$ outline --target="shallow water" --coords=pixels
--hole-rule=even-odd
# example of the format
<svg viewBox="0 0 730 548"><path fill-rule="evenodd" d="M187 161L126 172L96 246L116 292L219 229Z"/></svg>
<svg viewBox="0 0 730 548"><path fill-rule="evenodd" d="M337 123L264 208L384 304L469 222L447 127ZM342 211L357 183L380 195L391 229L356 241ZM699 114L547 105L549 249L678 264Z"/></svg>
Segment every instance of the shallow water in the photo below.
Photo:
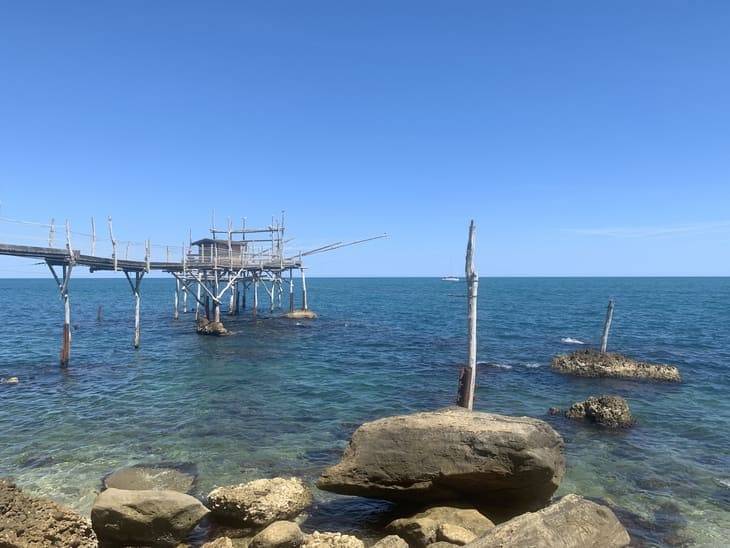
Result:
<svg viewBox="0 0 730 548"><path fill-rule="evenodd" d="M194 335L191 313L172 320L172 282L164 278L143 281L142 348L132 349L132 298L125 280L77 279L71 283L73 346L71 368L62 372L57 365L62 308L51 280L0 280L0 320L5 327L0 343L0 377L19 376L19 385L0 385L0 475L13 476L22 487L88 512L103 475L129 463L191 462L200 473L195 492L201 495L218 485L278 474L295 474L314 480L323 467L337 460L351 432L363 421L388 415L449 405L455 398L458 364L464 360L464 285L432 279L311 279L310 304L321 316L313 322L276 319L224 318L234 335L218 339ZM480 282L478 409L540 417L551 423L565 438L569 469L558 494L574 492L612 502L638 545L721 546L730 534L730 278L489 279ZM552 355L577 349L568 339L594 344L599 336L608 297L617 298L610 348L636 358L679 365L685 380L682 385L564 377L549 370ZM545 415L546 411L602 392L626 396L639 423L631 430L610 433ZM318 502L306 527L369 533L369 527L382 521L384 504L317 493ZM97 321L97 306L104 304L103 321Z"/></svg>

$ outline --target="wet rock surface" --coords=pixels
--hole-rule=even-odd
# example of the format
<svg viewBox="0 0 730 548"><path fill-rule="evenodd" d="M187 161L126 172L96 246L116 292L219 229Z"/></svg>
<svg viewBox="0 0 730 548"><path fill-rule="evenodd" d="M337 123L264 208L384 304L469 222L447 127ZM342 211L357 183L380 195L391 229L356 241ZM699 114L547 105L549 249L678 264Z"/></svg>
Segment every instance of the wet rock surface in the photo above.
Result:
<svg viewBox="0 0 730 548"><path fill-rule="evenodd" d="M196 332L201 335L222 336L228 335L229 331L225 328L222 322L211 321L205 318L201 318L197 321L196 328Z"/></svg>
<svg viewBox="0 0 730 548"><path fill-rule="evenodd" d="M174 491L152 490L124 490L111 488L104 491L96 498L91 511L91 519L94 530L101 542L125 546L134 545L176 546L209 512L198 500L191 496Z"/></svg>
<svg viewBox="0 0 730 548"><path fill-rule="evenodd" d="M24 493L10 480L0 478L0 546L4 548L18 548L52 546L59 546L81 548L97 547L97 540L89 521L71 510L50 500L31 496Z"/></svg>
<svg viewBox="0 0 730 548"><path fill-rule="evenodd" d="M455 500L535 509L545 505L559 485L565 470L562 437L544 421L526 417L511 417L480 412L470 412L457 407L437 411L390 417L363 424L354 433L341 461L324 472L317 483L319 488L336 493L423 504L428 501Z"/></svg>
<svg viewBox="0 0 730 548"><path fill-rule="evenodd" d="M272 523L254 536L249 544L249 548L297 548L303 544L305 537L297 524L290 521L277 521Z"/></svg>
<svg viewBox="0 0 730 548"><path fill-rule="evenodd" d="M131 490L170 490L185 493L190 491L197 477L192 471L192 467L186 465L175 467L162 465L138 465L120 469L110 474L103 479L104 487Z"/></svg>
<svg viewBox="0 0 730 548"><path fill-rule="evenodd" d="M677 367L671 365L653 364L642 362L614 353L603 353L590 349L576 351L570 354L559 355L553 358L551 366L553 370L560 373L586 377L607 377L640 380L650 380L674 382L681 382L681 376Z"/></svg>
<svg viewBox="0 0 730 548"><path fill-rule="evenodd" d="M609 428L624 428L631 427L635 422L627 402L623 397L613 395L591 396L584 401L573 404L566 413L566 417L576 420L584 420Z"/></svg>
<svg viewBox="0 0 730 548"><path fill-rule="evenodd" d="M316 531L311 534L306 536L303 546L306 548L364 548L364 542L356 537L336 532L320 532Z"/></svg>
<svg viewBox="0 0 730 548"><path fill-rule="evenodd" d="M439 506L433 507L409 517L401 518L394 520L387 525L386 531L396 534L406 540L410 546L423 548L439 541L443 541L455 544L465 544L474 538L485 533L495 526L493 522L476 510L472 509Z"/></svg>
<svg viewBox="0 0 730 548"><path fill-rule="evenodd" d="M471 548L519 548L527 546L546 548L621 548L629 545L630 539L627 532L610 509L585 499L577 495L571 494L563 497L557 502L538 512L529 512L514 518L497 526L467 545Z"/></svg>
<svg viewBox="0 0 730 548"><path fill-rule="evenodd" d="M215 519L229 523L233 523L246 527L264 527L275 521L288 520L293 519L312 503L312 495L310 490L299 478L286 478L260 479L244 484L218 487L208 494L208 505Z"/></svg>
<svg viewBox="0 0 730 548"><path fill-rule="evenodd" d="M404 539L397 535L391 534L377 541L371 548L408 548L408 543Z"/></svg>

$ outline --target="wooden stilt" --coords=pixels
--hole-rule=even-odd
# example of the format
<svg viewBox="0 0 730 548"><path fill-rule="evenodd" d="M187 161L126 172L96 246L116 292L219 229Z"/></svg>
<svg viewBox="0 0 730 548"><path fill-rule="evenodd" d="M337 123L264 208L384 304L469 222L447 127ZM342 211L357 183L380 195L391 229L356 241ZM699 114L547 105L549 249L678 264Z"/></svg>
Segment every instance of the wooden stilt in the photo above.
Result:
<svg viewBox="0 0 730 548"><path fill-rule="evenodd" d="M608 304L601 341L600 353L606 353L607 349L607 345L610 328L611 326L614 307L614 299L610 299Z"/></svg>
<svg viewBox="0 0 730 548"><path fill-rule="evenodd" d="M477 321L478 276L474 266L475 224L472 219L469 228L469 233L466 256L465 275L466 273L468 311L467 316L467 335L468 339L467 366L461 371L460 378L459 394L457 400L457 404L470 410L473 409L477 371L476 367L477 333L476 335Z"/></svg>
<svg viewBox="0 0 730 548"><path fill-rule="evenodd" d="M183 286L182 290L183 312L183 313L187 313L189 312L188 307L188 290L187 286Z"/></svg>
<svg viewBox="0 0 730 548"><path fill-rule="evenodd" d="M308 310L308 301L306 281L305 270L302 266L301 271L302 294L302 306L303 310Z"/></svg>
<svg viewBox="0 0 730 548"><path fill-rule="evenodd" d="M141 293L140 288L142 279L144 275L144 271L134 271L135 279L133 283L128 271L124 271L125 276L129 283L135 300L135 318L133 344L135 349L138 349L140 345L140 333L141 321L140 323Z"/></svg>
<svg viewBox="0 0 730 548"><path fill-rule="evenodd" d="M70 266L63 266L63 285L61 294L64 305L64 315L63 336L60 360L61 367L65 368L68 367L70 360L71 347L70 304L68 285L72 267Z"/></svg>
<svg viewBox="0 0 730 548"><path fill-rule="evenodd" d="M175 281L174 304L173 319L179 319L179 307L180 283L177 277Z"/></svg>
<svg viewBox="0 0 730 548"><path fill-rule="evenodd" d="M252 313L255 318L257 316L258 308L258 287L259 281L256 275L253 282L253 304Z"/></svg>
<svg viewBox="0 0 730 548"><path fill-rule="evenodd" d="M214 298L213 301L213 321L217 322L221 322L220 309L220 302L218 298ZM214 272L214 295L219 296L219 275L217 269Z"/></svg>
<svg viewBox="0 0 730 548"><path fill-rule="evenodd" d="M200 319L200 311L201 289L201 284L202 282L198 279L196 286L196 293L197 297L196 300L195 315L195 319L196 321Z"/></svg>
<svg viewBox="0 0 730 548"><path fill-rule="evenodd" d="M289 311L294 312L295 305L294 300L294 290L293 273L293 269L289 269Z"/></svg>

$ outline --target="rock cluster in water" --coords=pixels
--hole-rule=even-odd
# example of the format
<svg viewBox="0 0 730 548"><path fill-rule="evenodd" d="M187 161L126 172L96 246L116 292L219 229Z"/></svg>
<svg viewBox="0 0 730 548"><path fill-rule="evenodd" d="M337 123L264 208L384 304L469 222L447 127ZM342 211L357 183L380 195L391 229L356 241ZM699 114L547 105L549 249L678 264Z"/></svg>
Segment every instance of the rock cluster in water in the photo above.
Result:
<svg viewBox="0 0 730 548"><path fill-rule="evenodd" d="M91 548L97 546L97 539L88 520L50 500L32 497L25 494L10 481L0 479L0 547L64 546L80 548Z"/></svg>
<svg viewBox="0 0 730 548"><path fill-rule="evenodd" d="M229 331L224 326L222 322L216 321L211 321L206 318L202 317L198 319L196 326L196 332L201 335L224 336L229 334Z"/></svg>
<svg viewBox="0 0 730 548"><path fill-rule="evenodd" d="M555 356L552 361L551 367L556 372L584 377L608 377L641 380L653 380L675 382L681 382L681 376L677 366L645 363L614 353L603 353L590 349L586 349L567 354Z"/></svg>
<svg viewBox="0 0 730 548"><path fill-rule="evenodd" d="M581 402L574 403L566 413L566 417L571 419L584 420L603 426L610 428L626 428L632 426L635 422L627 402L623 397L612 395L605 395L601 396L593 396Z"/></svg>

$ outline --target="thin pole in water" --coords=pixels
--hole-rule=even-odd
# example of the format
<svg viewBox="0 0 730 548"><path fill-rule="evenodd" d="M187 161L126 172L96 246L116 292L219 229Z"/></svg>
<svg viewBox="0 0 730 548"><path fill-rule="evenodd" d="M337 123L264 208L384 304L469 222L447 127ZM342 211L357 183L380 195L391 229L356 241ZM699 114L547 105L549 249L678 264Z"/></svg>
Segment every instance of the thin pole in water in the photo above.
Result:
<svg viewBox="0 0 730 548"><path fill-rule="evenodd" d="M614 300L612 297L609 301L605 319L603 331L601 339L601 346L600 353L606 353L607 349L607 345L610 328L611 326L614 308Z"/></svg>
<svg viewBox="0 0 730 548"><path fill-rule="evenodd" d="M473 219L469 227L469 234L466 255L465 271L467 286L467 336L468 340L467 367L461 370L459 391L457 405L473 410L477 370L476 366L477 336L476 332L477 320L478 275L474 267L475 232L476 228Z"/></svg>

